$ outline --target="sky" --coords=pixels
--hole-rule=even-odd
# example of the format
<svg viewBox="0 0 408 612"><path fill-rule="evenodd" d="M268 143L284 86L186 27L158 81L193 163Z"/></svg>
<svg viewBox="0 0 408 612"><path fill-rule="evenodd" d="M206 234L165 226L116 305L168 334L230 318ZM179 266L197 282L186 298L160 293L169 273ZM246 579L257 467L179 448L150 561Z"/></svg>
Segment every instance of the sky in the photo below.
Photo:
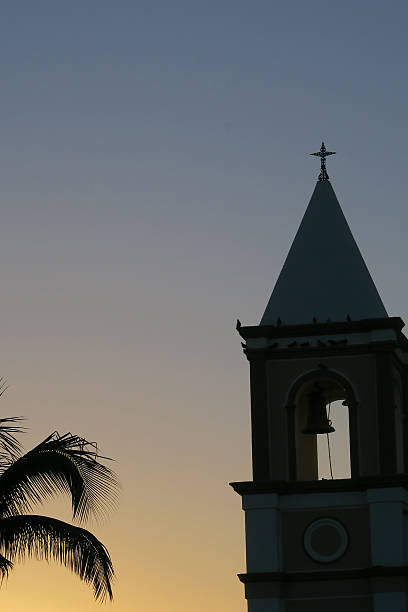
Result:
<svg viewBox="0 0 408 612"><path fill-rule="evenodd" d="M24 415L30 428L23 440L28 449L52 431L76 433L97 441L103 453L113 458L123 487L118 508L106 523L89 527L109 547L117 573L114 603L104 607L115 612L243 612L247 607L236 574L245 570L242 504L227 482L251 479L248 365L234 327L237 316L246 325L258 324L314 187L319 169L318 159L308 156L324 143L337 154L327 160L331 182L389 314L408 320L407 255L407 82L406 74L408 6L406 2L352 1L188 0L70 0L3 0L0 28L0 219L0 373L10 385L2 401L2 416ZM0 591L1 607L8 612L90 612L101 608L80 580L58 565L29 561L16 567ZM36 510L69 521L69 501L64 499Z"/></svg>

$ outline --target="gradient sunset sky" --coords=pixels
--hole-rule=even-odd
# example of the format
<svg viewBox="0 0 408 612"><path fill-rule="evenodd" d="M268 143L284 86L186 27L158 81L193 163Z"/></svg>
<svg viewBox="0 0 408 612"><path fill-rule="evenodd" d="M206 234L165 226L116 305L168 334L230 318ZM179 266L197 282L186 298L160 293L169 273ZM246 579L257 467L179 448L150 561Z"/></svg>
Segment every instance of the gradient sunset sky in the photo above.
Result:
<svg viewBox="0 0 408 612"><path fill-rule="evenodd" d="M324 142L338 154L327 161L334 189L390 315L398 315L408 321L408 170L407 2L403 1L239 0L4 0L1 5L0 242L1 318L0 372L11 385L2 402L2 415L26 415L30 431L23 437L27 449L54 430L77 433L98 442L103 453L113 458L123 487L119 508L106 524L89 526L110 549L117 572L114 603L104 608L116 612L244 612L246 605L236 573L245 570L243 524L240 500L227 483L251 477L248 366L234 328L237 316L245 325L258 323L314 187L319 169L318 159L308 156ZM33 561L17 566L0 590L1 609L7 612L90 612L101 609L86 586L62 567ZM68 500L36 510L70 520Z"/></svg>

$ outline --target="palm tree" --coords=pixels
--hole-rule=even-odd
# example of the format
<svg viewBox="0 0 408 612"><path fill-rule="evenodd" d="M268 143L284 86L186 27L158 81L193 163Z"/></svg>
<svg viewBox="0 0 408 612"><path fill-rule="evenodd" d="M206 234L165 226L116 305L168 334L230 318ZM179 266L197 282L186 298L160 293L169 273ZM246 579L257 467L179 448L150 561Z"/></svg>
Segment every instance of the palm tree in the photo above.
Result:
<svg viewBox="0 0 408 612"><path fill-rule="evenodd" d="M107 549L93 534L84 529L53 518L30 514L34 505L61 493L66 493L71 497L73 518L82 523L92 515L97 517L106 514L112 507L117 489L117 481L113 472L98 460L105 459L99 455L96 445L69 433L62 435L55 432L26 454L22 454L20 443L14 435L23 431L20 417L0 419L0 580L6 578L14 562L26 556L44 560L53 559L63 564L92 586L95 598L103 601L108 597L112 600L112 590L113 566ZM4 390L0 382L0 396Z"/></svg>

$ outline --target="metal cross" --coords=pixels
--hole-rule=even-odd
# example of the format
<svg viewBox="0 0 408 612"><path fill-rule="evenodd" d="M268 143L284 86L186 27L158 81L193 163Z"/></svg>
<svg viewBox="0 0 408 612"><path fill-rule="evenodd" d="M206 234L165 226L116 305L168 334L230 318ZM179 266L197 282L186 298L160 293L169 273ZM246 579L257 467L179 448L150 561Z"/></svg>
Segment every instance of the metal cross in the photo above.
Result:
<svg viewBox="0 0 408 612"><path fill-rule="evenodd" d="M326 166L326 158L327 156L335 154L336 152L327 151L323 141L319 152L309 154L311 155L321 157L321 171L318 178L319 181L328 180L329 180L329 177L327 173Z"/></svg>

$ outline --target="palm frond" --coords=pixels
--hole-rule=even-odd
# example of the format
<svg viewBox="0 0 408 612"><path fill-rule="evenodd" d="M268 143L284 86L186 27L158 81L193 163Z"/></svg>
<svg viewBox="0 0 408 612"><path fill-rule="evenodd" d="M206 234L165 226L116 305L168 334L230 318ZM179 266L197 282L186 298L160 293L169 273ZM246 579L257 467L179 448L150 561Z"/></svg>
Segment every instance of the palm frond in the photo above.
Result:
<svg viewBox="0 0 408 612"><path fill-rule="evenodd" d="M0 418L0 469L6 467L20 455L22 447L20 443L15 436L15 434L22 433L26 430L18 424L23 420L23 417L16 416L16 417ZM4 393L5 389L2 383L2 379L0 377L0 397Z"/></svg>
<svg viewBox="0 0 408 612"><path fill-rule="evenodd" d="M0 582L2 582L4 578L6 578L8 575L9 570L13 567L13 565L10 561L0 554Z"/></svg>
<svg viewBox="0 0 408 612"><path fill-rule="evenodd" d="M0 517L13 516L32 510L33 505L62 492L71 495L73 516L80 521L86 521L91 514L97 518L105 517L115 504L118 488L118 482L115 473L99 461L104 458L99 455L96 445L69 433L62 436L55 432L33 449L13 462L0 476Z"/></svg>
<svg viewBox="0 0 408 612"><path fill-rule="evenodd" d="M42 560L54 560L58 561L70 569L84 581L92 586L95 598L104 601L108 596L111 601L113 597L112 591L113 567L108 551L100 541L88 531L53 518L35 515L25 515L0 519L0 550L13 561L18 561L27 556Z"/></svg>
<svg viewBox="0 0 408 612"><path fill-rule="evenodd" d="M7 381L4 377L0 377L0 397L5 393L8 388Z"/></svg>

